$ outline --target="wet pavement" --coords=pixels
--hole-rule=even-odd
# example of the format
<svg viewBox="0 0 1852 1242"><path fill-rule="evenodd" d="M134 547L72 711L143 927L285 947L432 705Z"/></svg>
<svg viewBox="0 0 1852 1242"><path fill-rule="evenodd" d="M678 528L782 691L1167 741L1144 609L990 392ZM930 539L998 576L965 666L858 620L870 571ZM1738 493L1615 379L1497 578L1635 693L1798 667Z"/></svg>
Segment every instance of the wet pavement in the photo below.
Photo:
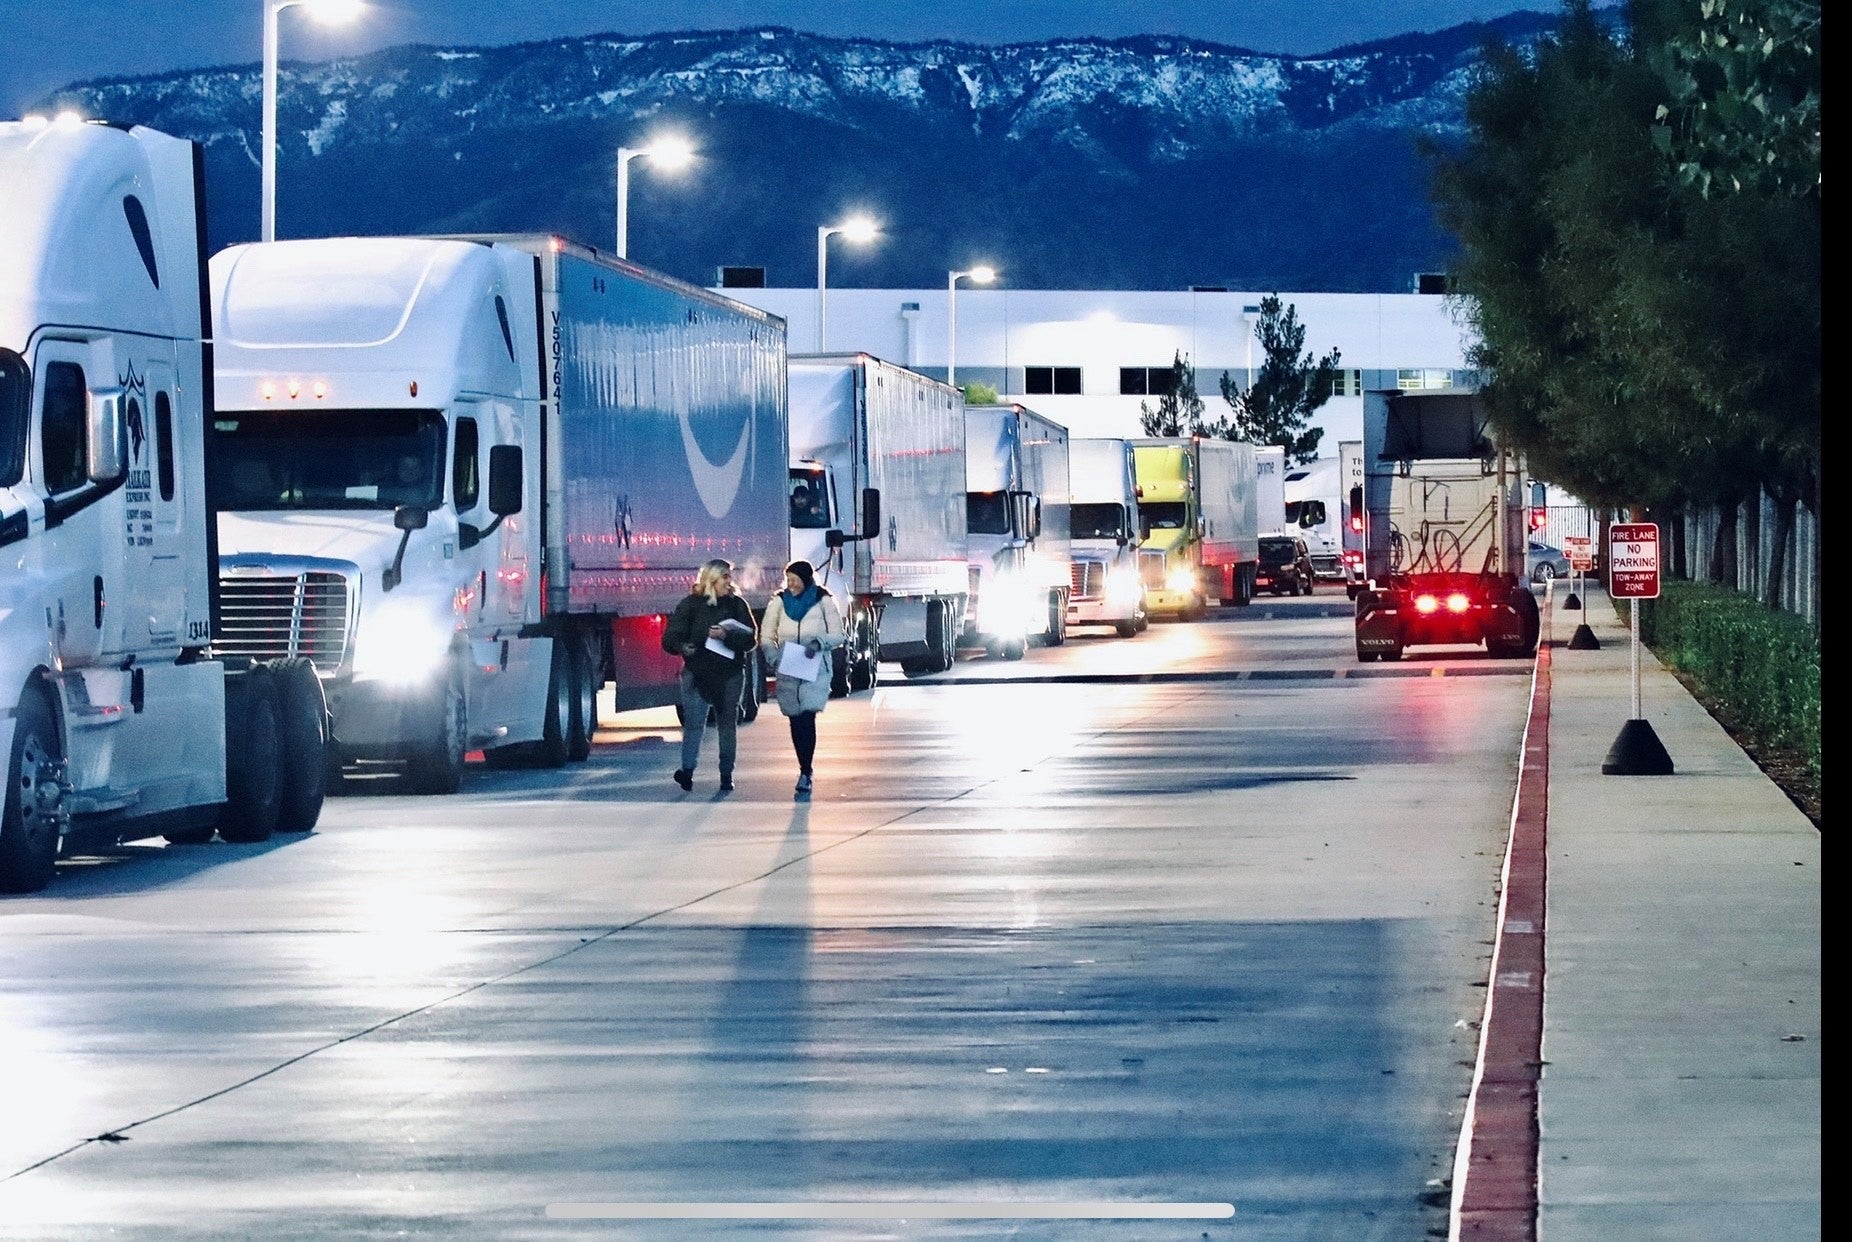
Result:
<svg viewBox="0 0 1852 1242"><path fill-rule="evenodd" d="M794 803L789 745L774 708L742 733L737 793L717 794L710 754L692 795L673 788L673 715L617 716L588 764L557 773L472 772L458 797L355 796L331 802L316 832L259 846L129 847L106 859L67 862L46 894L0 905L0 1042L11 1081L0 1137L0 1236L65 1238L310 1236L627 1237L1420 1238L1446 1222L1444 1187L1469 1077L1529 667L1465 652L1361 670L1353 658L1348 605L1336 595L1262 603L1124 640L1087 633L1014 663L968 658L946 678L897 683L832 705L822 718L816 796ZM548 1203L1073 1200L1232 1202L1231 1220L1168 1221L571 1222L546 1217Z"/></svg>

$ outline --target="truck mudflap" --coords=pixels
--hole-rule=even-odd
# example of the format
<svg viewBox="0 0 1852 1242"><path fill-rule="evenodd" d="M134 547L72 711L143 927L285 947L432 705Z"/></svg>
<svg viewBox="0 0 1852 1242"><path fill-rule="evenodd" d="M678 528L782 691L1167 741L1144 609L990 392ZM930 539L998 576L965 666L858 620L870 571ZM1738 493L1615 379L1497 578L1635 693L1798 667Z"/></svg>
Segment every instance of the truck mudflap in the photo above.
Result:
<svg viewBox="0 0 1852 1242"><path fill-rule="evenodd" d="M1534 654L1540 631L1540 611L1528 587L1502 575L1436 575L1418 575L1378 588L1364 588L1355 596L1355 646L1360 661L1399 659L1405 648L1432 645L1482 644L1493 658L1527 657Z"/></svg>

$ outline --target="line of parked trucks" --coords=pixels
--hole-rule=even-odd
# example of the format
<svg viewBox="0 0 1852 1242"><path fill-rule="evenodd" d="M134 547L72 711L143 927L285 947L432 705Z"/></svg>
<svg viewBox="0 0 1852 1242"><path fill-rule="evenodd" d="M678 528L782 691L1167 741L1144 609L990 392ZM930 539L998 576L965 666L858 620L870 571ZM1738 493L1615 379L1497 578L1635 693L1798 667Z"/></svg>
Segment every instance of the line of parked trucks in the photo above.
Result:
<svg viewBox="0 0 1852 1242"><path fill-rule="evenodd" d="M769 599L789 558L807 558L844 604L852 638L836 671L839 695L872 688L885 661L916 678L948 669L961 645L1012 660L1084 623L1135 635L1153 615L1191 616L1253 597L1259 524L1253 448L1217 440L1073 440L1062 426L1020 405L966 406L955 388L865 355L791 356L779 318L553 236L328 239L234 246L206 260L202 160L195 145L146 129L64 121L0 123L0 442L0 760L5 762L0 891L42 888L58 857L140 837L253 841L314 826L325 794L358 764L390 759L418 792L455 791L473 750L495 767L555 767L588 756L605 686L618 709L673 703L678 663L660 648L662 625L704 560L725 557L748 599ZM737 708L749 720L766 697L761 669Z"/></svg>

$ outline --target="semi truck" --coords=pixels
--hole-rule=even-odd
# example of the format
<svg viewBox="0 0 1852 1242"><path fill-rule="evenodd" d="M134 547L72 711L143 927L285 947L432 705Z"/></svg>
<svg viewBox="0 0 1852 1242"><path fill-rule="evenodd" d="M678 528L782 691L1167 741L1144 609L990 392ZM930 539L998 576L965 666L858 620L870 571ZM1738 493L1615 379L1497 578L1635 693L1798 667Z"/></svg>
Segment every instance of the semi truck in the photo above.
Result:
<svg viewBox="0 0 1852 1242"><path fill-rule="evenodd" d="M1149 614L1199 620L1211 598L1229 606L1245 606L1253 600L1259 555L1255 449L1249 444L1199 436L1186 438L1153 438L1133 441L1141 520L1140 568Z"/></svg>
<svg viewBox="0 0 1852 1242"><path fill-rule="evenodd" d="M1355 597L1355 646L1360 662L1399 660L1406 648L1438 644L1482 644L1493 658L1528 657L1536 651L1540 625L1538 605L1523 575L1526 546L1521 484L1523 466L1497 444L1476 392L1406 393L1390 390L1364 393L1364 466L1366 586Z"/></svg>
<svg viewBox="0 0 1852 1242"><path fill-rule="evenodd" d="M394 760L419 793L457 790L468 751L482 749L490 765L553 767L588 756L605 683L618 710L675 703L679 660L659 645L666 618L710 557L734 562L736 587L756 604L779 586L788 548L785 325L774 316L553 236L345 238L232 246L212 259L219 409L212 423L210 490L220 510L225 650L309 659L328 689L337 762ZM739 714L755 716L765 686L751 652Z"/></svg>
<svg viewBox="0 0 1852 1242"><path fill-rule="evenodd" d="M1337 579L1343 576L1341 528L1341 464L1338 458L1320 458L1292 467L1284 476L1285 533L1298 535L1306 541L1315 574L1322 578Z"/></svg>
<svg viewBox="0 0 1852 1242"><path fill-rule="evenodd" d="M1137 562L1139 519L1133 447L1127 439L1077 438L1069 441L1072 559L1068 619L1070 624L1111 625L1120 637L1130 637L1148 626Z"/></svg>
<svg viewBox="0 0 1852 1242"><path fill-rule="evenodd" d="M1255 450L1256 480L1256 505L1258 530L1264 534L1288 533L1285 521L1284 481L1286 472L1284 447L1276 446L1258 446Z"/></svg>
<svg viewBox="0 0 1852 1242"><path fill-rule="evenodd" d="M1030 640L1038 637L1050 647L1065 643L1071 578L1069 474L1069 437L1065 427L1021 405L966 406L966 518L969 603L963 641L1006 659L1021 659Z"/></svg>
<svg viewBox="0 0 1852 1242"><path fill-rule="evenodd" d="M219 585L203 457L213 407L206 308L202 153L194 144L150 130L64 121L0 123L0 234L8 241L0 259L0 757L7 781L0 799L0 892L34 892L50 882L59 856L164 833L175 842L253 841L314 826L323 800L326 711L319 681L304 661L223 658L214 644Z"/></svg>
<svg viewBox="0 0 1852 1242"><path fill-rule="evenodd" d="M909 677L949 670L965 620L967 577L964 504L965 420L962 399L955 388L865 354L799 356L790 359L790 554L815 565L819 581L840 599L849 636L844 658L834 661L832 692L839 696L876 685L880 660L898 661Z"/></svg>
<svg viewBox="0 0 1852 1242"><path fill-rule="evenodd" d="M1348 598L1353 601L1366 583L1364 545L1365 519L1363 446L1361 441L1344 441L1339 444L1339 454L1342 510L1340 532L1342 575Z"/></svg>

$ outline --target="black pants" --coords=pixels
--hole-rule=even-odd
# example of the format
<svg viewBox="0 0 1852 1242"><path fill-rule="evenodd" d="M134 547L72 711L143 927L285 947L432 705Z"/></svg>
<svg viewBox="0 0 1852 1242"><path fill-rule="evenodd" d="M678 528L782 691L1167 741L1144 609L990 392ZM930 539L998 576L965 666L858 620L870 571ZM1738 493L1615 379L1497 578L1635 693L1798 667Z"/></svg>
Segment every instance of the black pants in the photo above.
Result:
<svg viewBox="0 0 1852 1242"><path fill-rule="evenodd" d="M811 773L816 744L816 712L805 712L789 717L791 736L801 772L807 774Z"/></svg>

